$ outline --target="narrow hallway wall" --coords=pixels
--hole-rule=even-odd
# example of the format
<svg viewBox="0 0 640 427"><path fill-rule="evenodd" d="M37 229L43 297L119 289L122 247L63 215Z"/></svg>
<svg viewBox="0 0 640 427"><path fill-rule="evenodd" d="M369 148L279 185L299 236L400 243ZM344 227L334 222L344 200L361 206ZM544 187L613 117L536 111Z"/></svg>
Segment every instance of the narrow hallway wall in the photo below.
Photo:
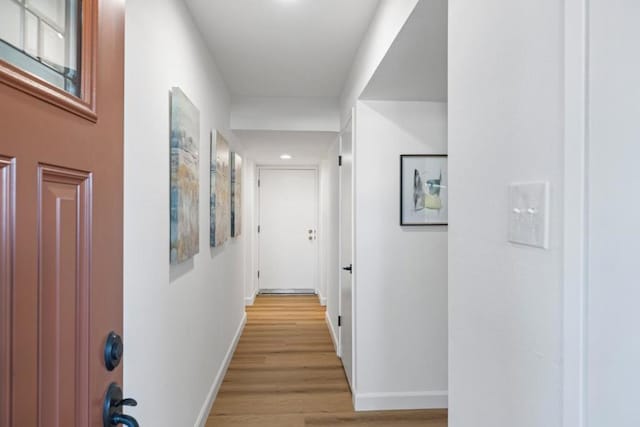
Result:
<svg viewBox="0 0 640 427"><path fill-rule="evenodd" d="M564 36L563 27L564 3L552 0L493 0L485 2L470 0L450 0L449 5L449 136L450 189L449 262L450 427L557 427L562 424L563 180L563 158ZM515 245L508 242L508 184L528 181L549 181L551 190L550 213L550 242L548 250Z"/></svg>
<svg viewBox="0 0 640 427"><path fill-rule="evenodd" d="M637 331L640 320L639 302L638 255L640 251L640 224L638 220L639 201L635 194L640 181L640 172L638 168L640 128L638 120L640 113L640 88L637 84L640 68L636 45L640 35L640 7L634 0L590 0L589 32L589 129L587 170L588 176L588 273L586 320L586 412L589 426L634 427L640 425L640 407L638 401L640 346Z"/></svg>
<svg viewBox="0 0 640 427"><path fill-rule="evenodd" d="M447 226L409 227L399 226L400 154L447 154L447 103L429 102L358 101L355 119L355 263L355 355L356 410L447 408Z"/></svg>
<svg viewBox="0 0 640 427"><path fill-rule="evenodd" d="M126 395L137 399L140 405L131 411L143 426L164 427L193 427L201 415L206 417L214 383L243 320L244 274L244 236L230 240L221 248L209 249L209 131L221 129L234 149L233 135L229 132L229 94L183 0L128 0L126 4L125 201L124 264L125 316L124 386ZM171 86L179 86L200 111L199 209L199 254L187 262L174 266L169 263L169 92Z"/></svg>

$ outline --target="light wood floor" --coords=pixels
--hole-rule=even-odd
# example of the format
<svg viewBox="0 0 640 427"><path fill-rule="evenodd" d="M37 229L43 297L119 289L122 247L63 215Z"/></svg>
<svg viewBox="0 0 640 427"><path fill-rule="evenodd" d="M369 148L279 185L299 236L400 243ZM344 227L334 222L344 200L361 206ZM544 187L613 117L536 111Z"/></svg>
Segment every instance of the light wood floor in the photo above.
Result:
<svg viewBox="0 0 640 427"><path fill-rule="evenodd" d="M247 307L248 321L217 398L207 421L206 427L239 426L248 427L359 426L414 426L447 427L447 410L417 411L367 412L354 413L352 405L351 396L340 361L336 355L325 321L325 310L320 305L316 296L261 296L256 299L255 306Z"/></svg>

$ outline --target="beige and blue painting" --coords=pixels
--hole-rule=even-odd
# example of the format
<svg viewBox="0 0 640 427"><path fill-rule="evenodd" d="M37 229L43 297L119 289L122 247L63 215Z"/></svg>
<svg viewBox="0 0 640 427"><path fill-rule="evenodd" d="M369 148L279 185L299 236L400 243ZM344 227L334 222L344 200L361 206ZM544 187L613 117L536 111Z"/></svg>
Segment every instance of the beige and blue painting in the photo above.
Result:
<svg viewBox="0 0 640 427"><path fill-rule="evenodd" d="M448 221L448 172L446 155L402 155L401 160L401 225L446 225Z"/></svg>
<svg viewBox="0 0 640 427"><path fill-rule="evenodd" d="M230 206L231 202L231 181L230 154L229 144L221 134L217 131L215 145L215 151L212 140L211 177L211 199L210 203L211 215L210 238L210 245L216 247L223 245L230 238L231 218Z"/></svg>
<svg viewBox="0 0 640 427"><path fill-rule="evenodd" d="M242 218L241 213L242 181L242 159L240 155L236 153L232 153L231 156L231 237L239 237L241 234L241 222Z"/></svg>
<svg viewBox="0 0 640 427"><path fill-rule="evenodd" d="M170 125L170 259L172 264L181 263L191 258L199 252L199 181L198 177L199 161L199 112L180 88L173 87L170 94L171 114Z"/></svg>

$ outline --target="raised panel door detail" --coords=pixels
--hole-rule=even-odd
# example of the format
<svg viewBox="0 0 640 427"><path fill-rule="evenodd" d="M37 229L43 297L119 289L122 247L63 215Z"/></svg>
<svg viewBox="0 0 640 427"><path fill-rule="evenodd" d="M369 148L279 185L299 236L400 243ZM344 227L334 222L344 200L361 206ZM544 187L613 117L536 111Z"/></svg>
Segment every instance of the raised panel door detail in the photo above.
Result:
<svg viewBox="0 0 640 427"><path fill-rule="evenodd" d="M39 427L59 427L89 425L89 328L91 221L91 177L89 173L48 166L39 166L39 278L38 309L38 341Z"/></svg>
<svg viewBox="0 0 640 427"><path fill-rule="evenodd" d="M15 188L14 184L15 164L14 160L0 155L0 427L10 427L11 389L11 345L13 285L13 266L15 254L14 231L14 206Z"/></svg>

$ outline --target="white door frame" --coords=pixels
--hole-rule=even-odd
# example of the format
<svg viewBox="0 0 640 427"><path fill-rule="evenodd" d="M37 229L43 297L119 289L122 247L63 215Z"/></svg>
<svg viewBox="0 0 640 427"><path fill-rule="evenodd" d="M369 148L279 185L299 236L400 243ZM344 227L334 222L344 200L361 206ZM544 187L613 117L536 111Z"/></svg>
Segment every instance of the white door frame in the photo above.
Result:
<svg viewBox="0 0 640 427"><path fill-rule="evenodd" d="M565 0L564 21L565 25L564 74L565 95L564 118L565 131L564 139L564 224L563 249L564 253L563 326L563 395L562 402L564 427L586 427L586 338L587 334L586 303L588 280L587 272L588 260L587 250L588 232L587 192L588 186L588 43L589 36L588 17L588 0Z"/></svg>
<svg viewBox="0 0 640 427"><path fill-rule="evenodd" d="M324 238L319 223L321 202L319 188L319 168L315 165L308 166L300 165L256 165L256 177L254 185L256 200L254 213L256 220L255 240L256 264L253 274L257 281L257 292L261 291L260 281L256 274L260 269L261 265L260 248L260 234L257 228L261 226L261 200L260 179L262 170L309 170L314 172L315 176L315 197L316 202L315 217L315 229L318 230L318 242L314 265L313 280L313 288L318 296L319 294L319 280L320 258L320 243Z"/></svg>
<svg viewBox="0 0 640 427"><path fill-rule="evenodd" d="M356 226L355 215L355 175L356 162L355 158L356 146L356 108L353 106L346 121L347 124L342 128L339 138L339 155L342 156L342 135L346 132L350 123L351 127L352 156L351 201L351 237L352 243L351 248L352 254L351 258L354 266L351 278L352 295L351 299L352 351L352 384L350 384L353 398L355 399L357 379L356 378L356 327L356 279L358 269L356 263L356 251L355 230ZM342 285L342 244L342 173L340 169L338 170L339 184L339 196L338 194L339 206L338 237L339 244L338 263L339 270L338 279L338 315L343 316ZM342 358L342 327L338 327L338 335L337 352L339 357Z"/></svg>

